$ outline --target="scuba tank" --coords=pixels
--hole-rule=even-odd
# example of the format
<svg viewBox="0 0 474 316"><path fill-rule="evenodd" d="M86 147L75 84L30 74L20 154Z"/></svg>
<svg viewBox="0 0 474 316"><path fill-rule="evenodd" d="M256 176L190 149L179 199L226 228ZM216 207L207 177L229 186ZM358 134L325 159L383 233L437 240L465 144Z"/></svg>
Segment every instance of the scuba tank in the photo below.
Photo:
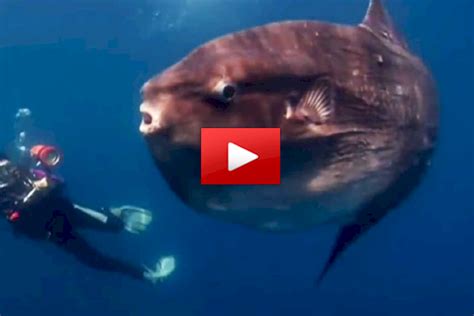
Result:
<svg viewBox="0 0 474 316"><path fill-rule="evenodd" d="M62 179L51 174L49 170L35 169L29 170L20 168L9 161L5 159L0 161L0 213L2 210L6 218L11 222L19 221L22 212L29 204L33 203L46 194L47 194L59 184L63 182Z"/></svg>
<svg viewBox="0 0 474 316"><path fill-rule="evenodd" d="M28 176L27 172L20 169L9 161L5 159L0 161L0 208L3 212L9 221L17 221L20 217L20 213L18 210L20 205L28 194L34 190L34 183Z"/></svg>

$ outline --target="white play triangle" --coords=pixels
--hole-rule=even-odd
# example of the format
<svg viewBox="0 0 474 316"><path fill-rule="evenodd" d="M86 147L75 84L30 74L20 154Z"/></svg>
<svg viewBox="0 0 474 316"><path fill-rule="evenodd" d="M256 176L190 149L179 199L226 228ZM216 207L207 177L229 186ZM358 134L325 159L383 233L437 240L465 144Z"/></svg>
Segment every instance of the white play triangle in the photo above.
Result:
<svg viewBox="0 0 474 316"><path fill-rule="evenodd" d="M259 156L252 152L233 143L229 142L228 145L228 171L232 171L237 169L259 158Z"/></svg>

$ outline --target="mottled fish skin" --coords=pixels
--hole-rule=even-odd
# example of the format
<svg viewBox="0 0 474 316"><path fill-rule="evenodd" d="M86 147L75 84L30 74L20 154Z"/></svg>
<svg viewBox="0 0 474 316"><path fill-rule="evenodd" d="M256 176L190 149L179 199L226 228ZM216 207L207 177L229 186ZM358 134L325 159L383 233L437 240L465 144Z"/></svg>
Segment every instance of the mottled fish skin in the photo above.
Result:
<svg viewBox="0 0 474 316"><path fill-rule="evenodd" d="M220 37L196 49L182 60L143 85L143 102L140 109L144 117L140 129L148 143L157 165L172 189L187 205L200 212L229 221L268 231L297 231L328 223L338 223L343 227L322 277L344 249L401 202L420 182L435 146L438 126L438 107L435 85L430 73L421 60L410 52L379 0L372 0L365 18L360 25L350 26L308 21L289 21L269 24ZM281 186L200 186L200 129L204 127L280 127L282 140ZM331 114L324 109L324 120L303 120L298 113L298 104L318 80L325 80L331 93ZM224 87L232 87L236 94L229 99L223 92ZM312 110L322 108L313 105Z"/></svg>

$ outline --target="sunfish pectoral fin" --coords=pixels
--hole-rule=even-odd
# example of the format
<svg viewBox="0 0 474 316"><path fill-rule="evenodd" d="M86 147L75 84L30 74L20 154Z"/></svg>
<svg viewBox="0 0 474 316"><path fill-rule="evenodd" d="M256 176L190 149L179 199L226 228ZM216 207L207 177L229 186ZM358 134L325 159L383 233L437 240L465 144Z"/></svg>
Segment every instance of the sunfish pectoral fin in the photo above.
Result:
<svg viewBox="0 0 474 316"><path fill-rule="evenodd" d="M316 124L321 124L329 120L334 113L334 95L331 83L325 79L317 79L314 83L313 82L301 97L295 106L288 104L285 118L289 120L296 120Z"/></svg>
<svg viewBox="0 0 474 316"><path fill-rule="evenodd" d="M361 24L364 27L368 28L374 32L388 39L392 42L405 48L406 50L407 45L405 40L398 32L390 16L386 11L382 3L382 0L371 0L367 12L363 21Z"/></svg>

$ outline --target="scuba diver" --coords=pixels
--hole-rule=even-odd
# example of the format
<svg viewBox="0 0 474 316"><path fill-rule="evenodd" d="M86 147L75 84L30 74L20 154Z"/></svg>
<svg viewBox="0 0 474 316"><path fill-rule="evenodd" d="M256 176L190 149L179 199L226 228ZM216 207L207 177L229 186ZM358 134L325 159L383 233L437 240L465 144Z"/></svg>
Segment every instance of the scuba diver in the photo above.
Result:
<svg viewBox="0 0 474 316"><path fill-rule="evenodd" d="M68 197L65 192L64 180L52 171L62 161L62 156L57 149L51 146L37 145L23 151L29 154L30 161L29 167L25 165L25 156L21 164L16 163L5 154L0 153L0 212L10 224L14 233L37 240L43 240L51 242L63 250L75 256L79 261L88 266L96 269L124 274L135 279L144 280L154 283L161 280L170 274L174 269L175 265L173 256L162 258L153 270L145 266L132 264L103 254L94 248L80 233L80 229L91 229L99 231L116 233L126 231L137 234L144 231L152 220L152 214L147 210L131 206L126 206L111 208L107 210L96 211L73 203Z"/></svg>

